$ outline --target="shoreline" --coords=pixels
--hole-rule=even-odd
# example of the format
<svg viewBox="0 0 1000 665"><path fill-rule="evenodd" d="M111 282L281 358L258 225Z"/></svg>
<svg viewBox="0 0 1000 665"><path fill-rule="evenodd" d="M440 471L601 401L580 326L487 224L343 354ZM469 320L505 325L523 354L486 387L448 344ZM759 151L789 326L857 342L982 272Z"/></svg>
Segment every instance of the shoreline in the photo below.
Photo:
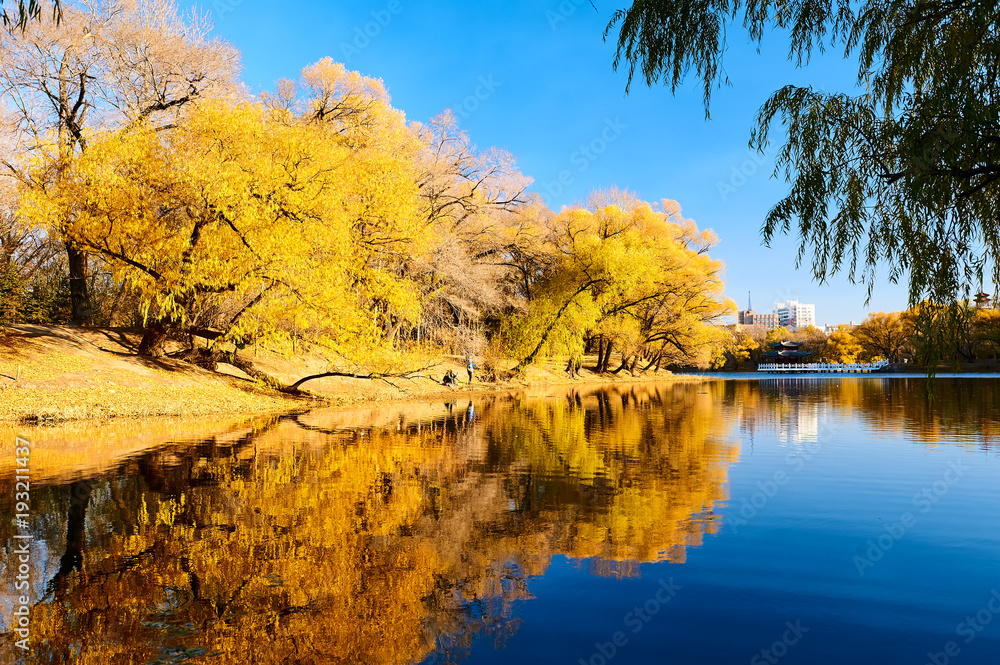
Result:
<svg viewBox="0 0 1000 665"><path fill-rule="evenodd" d="M292 396L262 386L232 366L222 365L214 372L178 360L141 358L133 353L138 336L131 330L21 325L0 327L0 423L7 425L53 425L77 421L107 421L166 417L251 416L279 415L318 408L342 408L413 401L438 401L500 394L541 387L588 387L663 382L694 382L728 377L775 377L755 370L674 372L664 371L596 375L588 367L596 366L596 356L586 356L578 378L567 377L562 360L541 361L513 380L464 383L446 388L431 376L388 381L329 377L308 384L310 396ZM253 361L266 367L270 373L289 384L304 374L321 371L318 359L302 357L291 358L255 349ZM865 376L925 377L927 369L912 365L894 365L891 370ZM464 363L458 356L443 356L432 374L440 376L449 368L464 380ZM996 365L959 366L959 376L997 373ZM938 375L953 375L954 367L938 367Z"/></svg>
<svg viewBox="0 0 1000 665"><path fill-rule="evenodd" d="M589 388L638 384L682 382L700 382L712 376L689 374L661 373L624 378L594 375L585 379L565 381L516 381L497 383L478 383L449 389L438 384L430 386L430 390L398 391L392 395L376 395L347 392L301 397L288 396L274 391L251 389L245 399L234 405L230 399L213 404L200 401L198 408L144 408L141 403L122 405L121 400L109 399L101 391L75 391L76 404L66 410L51 401L51 393L0 389L0 398L22 399L22 405L35 404L39 407L16 409L12 415L0 405L0 425L56 426L74 422L96 422L129 421L157 418L180 418L277 416L323 408L347 408L370 405L387 405L406 402L445 401L513 393L534 388ZM247 387L232 385L232 391L246 392ZM255 401L262 408L253 408Z"/></svg>
<svg viewBox="0 0 1000 665"><path fill-rule="evenodd" d="M262 387L235 368L223 364L215 372L175 360L141 358L131 353L137 340L131 331L54 326L17 325L0 328L0 423L7 425L57 425L72 422L128 420L169 417L252 416L281 415L309 409L415 401L433 401L503 393L539 387L618 385L640 383L705 380L703 375L664 372L611 375L598 375L584 368L579 379L567 377L560 361L544 361L527 369L522 376L509 381L461 383L452 389L429 377L387 381L343 378L319 380L309 385L311 396L297 397ZM266 364L273 375L285 380L310 369L309 359L270 357L262 353L254 359ZM451 369L464 378L461 358L444 357L435 374Z"/></svg>

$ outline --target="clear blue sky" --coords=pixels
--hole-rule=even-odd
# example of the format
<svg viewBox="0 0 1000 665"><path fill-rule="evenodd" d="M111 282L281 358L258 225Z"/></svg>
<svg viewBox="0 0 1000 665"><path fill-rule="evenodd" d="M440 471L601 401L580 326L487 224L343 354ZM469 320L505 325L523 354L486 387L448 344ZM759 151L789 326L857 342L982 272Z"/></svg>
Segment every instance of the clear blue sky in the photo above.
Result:
<svg viewBox="0 0 1000 665"><path fill-rule="evenodd" d="M751 290L756 311L769 311L775 301L793 298L816 304L818 324L861 321L868 311L903 309L906 303L906 288L880 281L869 306L864 306L865 290L838 274L823 286L814 283L808 270L795 270L795 238L781 237L769 249L761 245L760 228L766 212L786 191L785 182L771 179L772 161L749 153L747 142L756 111L771 92L788 83L852 91L856 67L832 53L799 70L785 60L786 40L772 34L759 56L740 30L735 28L724 64L732 84L713 93L710 121L704 119L700 82L694 78L674 97L662 85L651 89L637 80L628 98L624 94L626 75L612 70L613 46L601 38L611 12L627 4L595 0L596 12L588 0L475 2L409 0L265 3L255 0L216 0L199 6L212 12L217 34L243 51L245 82L255 91L270 89L278 78L295 78L302 68L328 55L367 75L383 79L396 105L412 120L424 121L447 108L454 108L477 146L501 146L517 156L521 170L535 180L534 187L554 210L583 200L591 190L617 184L652 202L665 197L679 201L686 216L717 233L721 242L711 255L726 262L727 293L743 308ZM580 149L603 137L611 140L585 155ZM571 182L561 189L553 184L568 170ZM373 37L358 35L367 26Z"/></svg>

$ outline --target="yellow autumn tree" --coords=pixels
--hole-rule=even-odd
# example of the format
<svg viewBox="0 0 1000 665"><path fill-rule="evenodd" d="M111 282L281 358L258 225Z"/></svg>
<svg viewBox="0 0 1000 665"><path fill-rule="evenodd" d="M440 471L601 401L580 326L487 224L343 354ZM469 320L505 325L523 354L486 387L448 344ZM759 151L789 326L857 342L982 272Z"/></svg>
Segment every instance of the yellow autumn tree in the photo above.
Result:
<svg viewBox="0 0 1000 665"><path fill-rule="evenodd" d="M596 210L574 209L563 211L549 222L552 262L534 282L535 296L524 314L513 317L507 329L512 348L526 353L517 368L524 369L545 349L572 353L582 351L584 337L597 337L600 341L598 371L607 371L612 348L622 351L622 368L633 369L642 358L651 365L683 359L691 362L707 361L711 346L722 341L724 333L715 326L734 306L722 296L721 264L706 255L716 241L712 232L698 230L693 222L683 219L675 202L663 201L663 210L654 210L649 204L638 202L625 209L613 204Z"/></svg>
<svg viewBox="0 0 1000 665"><path fill-rule="evenodd" d="M824 360L835 363L856 363L865 352L864 348L855 336L850 325L838 325L836 330L830 333L823 351Z"/></svg>
<svg viewBox="0 0 1000 665"><path fill-rule="evenodd" d="M358 364L377 361L385 315L418 318L421 304L415 290L392 270L401 252L419 244L413 154L417 146L401 115L376 96L363 109L331 121L322 105L330 102L322 89L312 91L313 117L291 118L254 103L205 102L187 114L179 127L166 135L143 123L119 133L94 136L86 153L69 161L53 155L37 164L34 188L25 193L26 212L54 225L73 209L75 221L66 231L77 245L108 260L116 280L130 284L141 294L149 323L139 353L157 356L169 334L210 327L221 340L237 343L296 335L309 338L332 354Z"/></svg>
<svg viewBox="0 0 1000 665"><path fill-rule="evenodd" d="M899 312L874 312L869 314L863 322L854 329L853 335L862 348L865 356L872 359L884 358L892 362L899 362L901 358L903 349L910 343L914 333L914 324L912 319L904 316Z"/></svg>

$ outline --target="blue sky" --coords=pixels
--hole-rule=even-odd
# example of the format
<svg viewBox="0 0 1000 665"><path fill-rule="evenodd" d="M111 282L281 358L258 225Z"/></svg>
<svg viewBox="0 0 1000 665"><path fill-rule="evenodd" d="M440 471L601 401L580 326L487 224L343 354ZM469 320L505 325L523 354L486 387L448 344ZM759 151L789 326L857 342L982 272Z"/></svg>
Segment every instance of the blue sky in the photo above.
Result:
<svg viewBox="0 0 1000 665"><path fill-rule="evenodd" d="M769 311L775 301L794 298L816 304L818 324L860 322L869 311L902 309L906 303L906 288L879 281L869 306L864 305L865 289L836 274L826 286L814 283L808 270L795 270L795 238L781 237L769 249L761 245L760 227L767 211L786 191L786 183L771 178L772 160L750 153L747 143L756 112L771 92L786 84L811 85L833 91L854 90L855 64L842 58L837 50L798 70L785 60L786 40L772 34L759 55L740 30L733 28L724 66L733 84L712 94L712 120L705 121L700 82L693 77L674 97L666 87L649 88L637 80L625 97L626 72L612 70L614 46L601 40L612 11L627 5L598 0L564 0L463 2L412 0L265 3L254 0L216 0L198 5L212 13L218 34L243 51L245 82L255 91L270 89L278 78L295 78L302 68L328 55L369 76L383 79L396 105L412 120L424 121L449 107L457 111L462 125L480 147L497 146L509 150L553 210L582 200L594 189L614 185L632 190L643 200L675 199L700 227L714 229L721 241L711 255L725 261L727 292L743 309L750 290L756 311Z"/></svg>

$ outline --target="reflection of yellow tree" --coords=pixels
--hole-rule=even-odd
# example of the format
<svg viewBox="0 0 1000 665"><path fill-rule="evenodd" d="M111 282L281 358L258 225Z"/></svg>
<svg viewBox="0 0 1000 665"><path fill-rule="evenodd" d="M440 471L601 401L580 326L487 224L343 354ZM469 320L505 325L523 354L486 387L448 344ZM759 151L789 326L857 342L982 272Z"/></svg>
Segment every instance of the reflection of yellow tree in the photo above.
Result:
<svg viewBox="0 0 1000 665"><path fill-rule="evenodd" d="M542 524L552 524L556 552L578 557L597 556L608 560L683 561L685 545L700 544L703 533L716 530L710 515L715 502L726 499L724 484L728 464L735 460L736 451L723 436L718 419L711 416L718 404L697 394L690 386L661 389L634 388L621 392L602 391L583 398L578 406L575 401L538 400L522 402L504 413L490 433L493 439L512 442L508 453L531 479L525 488Z"/></svg>
<svg viewBox="0 0 1000 665"><path fill-rule="evenodd" d="M248 466L227 457L204 468L202 479L217 483L208 491L193 489L174 498L144 494L138 507L135 534L112 537L68 586L58 603L42 603L36 610L36 629L57 656L65 657L85 643L87 648L72 658L76 663L143 662L187 655L221 653L227 662L285 663L307 656L302 662L406 662L430 649L422 624L426 612L422 599L434 584L435 551L419 540L389 538L415 516L423 501L419 485L394 485L391 472L414 467L405 445L396 450L380 446L379 455L365 456L340 446L299 455L259 457ZM75 644L59 638L69 631L86 640Z"/></svg>
<svg viewBox="0 0 1000 665"><path fill-rule="evenodd" d="M739 416L744 429L767 429L793 422L793 416L805 408L814 408L851 418L860 417L876 432L914 440L927 445L936 445L944 440L984 446L992 446L1000 434L995 415L997 382L989 379L939 379L933 399L928 395L926 377L864 377L835 381L803 379L725 382L725 402L739 409Z"/></svg>
<svg viewBox="0 0 1000 665"><path fill-rule="evenodd" d="M873 429L911 439L927 445L957 442L987 447L994 446L1000 432L995 415L997 391L996 380L976 378L965 380L939 379L932 399L928 392L926 377L906 378L864 382L851 400L845 399L846 395L835 395L838 405L856 410Z"/></svg>
<svg viewBox="0 0 1000 665"><path fill-rule="evenodd" d="M224 446L206 447L189 460L171 450L172 463L147 474L90 480L83 498L89 539L75 543L82 565L61 567L45 598L34 609L33 630L41 659L103 664L191 659L223 663L406 663L422 659L443 643L461 652L475 633L488 632L500 641L516 627L511 604L528 596L525 578L543 572L552 556L599 557L596 572L622 574L634 570L635 561L683 560L684 548L714 530L713 505L724 497L725 472L735 453L720 426L718 395L700 395L693 385L658 390L643 388L484 404L472 420L464 412L391 429L341 432L321 416L287 419Z"/></svg>

